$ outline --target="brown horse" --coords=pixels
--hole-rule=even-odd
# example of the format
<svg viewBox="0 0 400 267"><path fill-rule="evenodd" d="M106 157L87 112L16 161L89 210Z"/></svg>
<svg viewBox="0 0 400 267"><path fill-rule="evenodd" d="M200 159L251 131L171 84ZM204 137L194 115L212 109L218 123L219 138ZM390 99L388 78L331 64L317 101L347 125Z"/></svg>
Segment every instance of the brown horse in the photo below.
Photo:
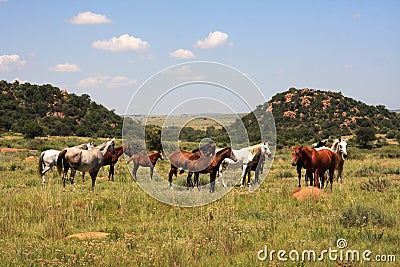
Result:
<svg viewBox="0 0 400 267"><path fill-rule="evenodd" d="M191 151L192 152L181 150L176 150L169 154L168 158L171 164L169 175L169 185L172 190L172 178L174 174L177 178L177 172L179 168L183 168L180 173L181 175L186 167L187 161L195 161L203 157L208 158L209 162L213 161L212 160L212 156L215 154L216 144L214 141L210 141L205 145L201 147Z"/></svg>
<svg viewBox="0 0 400 267"><path fill-rule="evenodd" d="M120 156L124 153L128 155L129 157L132 156L132 155L129 149L128 145L123 145L125 146L114 147L115 153L113 154L108 151L106 153L104 156L103 162L103 166L107 166L110 165L110 167L108 177L108 181L114 181L114 167L115 165L118 161ZM85 174L83 171L82 176L82 180L84 183L84 178Z"/></svg>
<svg viewBox="0 0 400 267"><path fill-rule="evenodd" d="M199 189L199 173L206 174L210 174L210 193L215 192L215 181L218 170L220 165L224 159L228 158L235 162L238 161L232 150L230 146L219 151L218 151L210 163L210 158L202 157L195 161L188 160L186 163L186 168L189 172L187 179L187 186L191 185L191 177L194 172L194 182Z"/></svg>
<svg viewBox="0 0 400 267"><path fill-rule="evenodd" d="M127 164L131 162L132 161L134 162L134 166L132 174L133 180L133 181L137 181L137 171L140 165L141 166L146 167L150 167L150 180L152 179L153 175L154 168L156 164L158 159L164 160L163 159L163 154L162 149L151 154L148 154L148 156L139 155L135 155L131 157L127 160Z"/></svg>
<svg viewBox="0 0 400 267"><path fill-rule="evenodd" d="M306 175L314 174L314 184L316 187L320 187L319 179L321 178L321 185L323 188L324 180L324 173L329 169L329 180L333 182L333 173L337 166L338 162L337 157L333 154L336 153L326 149L317 151L317 150L308 147L302 146L295 146L293 148L292 157L293 155L292 165L296 167L299 160L303 162L303 165L306 169Z"/></svg>
<svg viewBox="0 0 400 267"><path fill-rule="evenodd" d="M253 184L260 183L259 176L259 175L263 173L263 169L265 162L265 155L261 153L262 154L257 155L253 160L253 164L252 165L248 165L246 169L246 173L248 177L248 185L251 186L251 171L254 171L255 176Z"/></svg>

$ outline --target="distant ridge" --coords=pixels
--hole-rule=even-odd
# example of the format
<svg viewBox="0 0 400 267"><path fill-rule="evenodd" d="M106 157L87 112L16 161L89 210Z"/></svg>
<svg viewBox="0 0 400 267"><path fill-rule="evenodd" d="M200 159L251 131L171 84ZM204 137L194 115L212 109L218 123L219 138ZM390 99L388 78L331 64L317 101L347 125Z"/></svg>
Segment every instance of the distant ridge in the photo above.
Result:
<svg viewBox="0 0 400 267"><path fill-rule="evenodd" d="M297 143L304 142L310 143L331 137L335 137L354 134L355 130L364 125L375 127L379 131L396 130L400 129L400 113L392 112L382 105L374 106L368 105L360 101L345 96L340 92L326 91L306 88L302 89L291 88L284 92L274 95L271 100L259 106L252 112L243 117L242 121L248 129L255 129L257 127L257 121L263 128L267 127L267 123L264 119L267 112L272 112L274 117L277 135L278 143L286 145L288 140L293 140Z"/></svg>
<svg viewBox="0 0 400 267"><path fill-rule="evenodd" d="M20 83L17 81L12 83L2 80L0 84L0 130L4 131L23 132L27 125L34 125L42 128L42 134L66 136L70 135L108 137L116 137L121 136L122 122L122 117L91 100L89 95L85 94L78 96L48 84L44 85L36 85L28 83Z"/></svg>

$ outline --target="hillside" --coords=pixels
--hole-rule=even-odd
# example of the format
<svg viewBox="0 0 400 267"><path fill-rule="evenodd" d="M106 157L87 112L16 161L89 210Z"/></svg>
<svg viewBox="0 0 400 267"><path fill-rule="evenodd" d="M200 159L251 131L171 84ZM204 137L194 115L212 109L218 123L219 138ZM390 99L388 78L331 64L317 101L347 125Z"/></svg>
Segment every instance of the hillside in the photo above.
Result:
<svg viewBox="0 0 400 267"><path fill-rule="evenodd" d="M54 135L63 136L74 135L81 136L116 137L121 136L122 122L122 118L113 112L91 100L89 95L85 94L78 96L67 92L51 85L34 85L27 83L21 84L17 82L11 83L2 80L0 83L0 131L26 132L28 128L33 128L38 129L38 135Z"/></svg>
<svg viewBox="0 0 400 267"><path fill-rule="evenodd" d="M374 127L379 133L385 133L390 130L398 131L400 128L400 114L387 110L383 105L372 106L345 96L340 92L325 91L312 89L302 89L290 88L289 90L275 95L267 102L257 107L254 112L246 115L242 119L248 129L257 128L257 120L263 128L267 127L267 123L263 118L268 117L262 115L272 111L276 126L278 144L283 145L290 145L291 143L308 142L313 142L331 137L335 137L354 134L357 129L362 126L367 126Z"/></svg>

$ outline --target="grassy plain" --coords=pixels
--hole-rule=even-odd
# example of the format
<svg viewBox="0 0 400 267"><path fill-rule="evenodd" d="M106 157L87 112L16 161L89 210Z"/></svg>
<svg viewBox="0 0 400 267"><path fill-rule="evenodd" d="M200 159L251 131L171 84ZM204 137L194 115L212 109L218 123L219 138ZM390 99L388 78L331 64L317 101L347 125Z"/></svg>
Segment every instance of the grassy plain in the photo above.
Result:
<svg viewBox="0 0 400 267"><path fill-rule="evenodd" d="M47 183L43 188L37 170L37 160L32 161L26 160L30 156L39 157L40 151L21 150L16 152L0 152L0 265L5 266L397 266L400 261L400 148L397 144L373 150L363 150L349 147L350 158L345 163L343 191L335 182L332 192L326 189L326 197L318 200L311 199L299 201L291 197L291 193L297 186L296 171L290 164L291 158L290 151L285 149L277 151L272 167L265 181L257 191L252 193L246 188L236 188L220 199L208 205L192 208L181 208L163 204L144 193L132 180L122 156L116 167L115 182L107 182L108 167L101 169L94 193L90 189L90 181L83 181L76 175L76 191L72 192L69 185L65 193L55 169L47 174ZM275 252L273 260L259 261L256 254L267 246L268 250L302 251L312 249L318 253L327 248L337 249L336 240L343 237L347 242L347 249L363 251L372 250L371 259L378 255L396 255L396 263L359 262L342 260L330 261L326 255L324 261L279 261ZM1 147L11 146L20 148L51 147L60 149L67 145L86 142L90 139L72 138L46 138L27 142L19 136L11 138L0 137ZM88 239L66 238L70 235L87 232L106 232L109 236L99 239L94 238ZM158 167L159 172L166 173L169 163L163 160ZM139 169L139 179L148 177L148 169ZM178 184L184 181L185 175L178 176ZM92 140L98 144L103 140Z"/></svg>

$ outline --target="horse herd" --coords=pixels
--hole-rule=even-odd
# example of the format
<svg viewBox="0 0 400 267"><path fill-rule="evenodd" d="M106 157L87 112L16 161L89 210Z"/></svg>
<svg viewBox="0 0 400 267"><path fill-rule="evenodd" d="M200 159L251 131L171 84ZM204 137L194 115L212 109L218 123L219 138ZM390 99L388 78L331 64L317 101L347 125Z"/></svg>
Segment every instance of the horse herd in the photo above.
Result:
<svg viewBox="0 0 400 267"><path fill-rule="evenodd" d="M260 182L259 176L263 171L265 160L272 157L268 142L264 142L237 150L228 147L217 149L215 141L211 141L193 151L175 150L169 154L170 168L168 175L169 186L172 190L172 178L176 177L179 169L181 174L187 170L186 187L199 187L199 174L209 174L210 180L210 192L215 192L215 178L220 177L224 188L226 185L222 175L226 168L242 168L240 186L251 186ZM164 154L162 150L146 155L134 154L128 145L114 147L114 138L96 147L90 143L64 149L60 151L54 149L43 151L39 159L39 172L42 178L42 183L45 184L45 173L56 165L58 172L62 177L64 191L68 170L71 169L70 182L74 189L74 177L77 170L83 172L82 179L84 179L85 172L89 172L92 180L92 190L94 190L97 175L101 167L110 165L108 180L114 181L114 167L122 153L128 157L127 164L133 162L133 168L132 175L133 181L137 181L137 169L141 166L150 168L150 181L153 176L153 171L158 159L163 160ZM338 178L341 185L341 177L343 169L344 160L347 156L346 145L346 140L337 139L330 148L320 143L318 148L311 148L303 146L293 147L293 155L292 165L297 167L298 177L300 187L301 172L302 168L306 169L305 179L307 186L309 180L311 185L324 187L324 173L328 170L332 189L333 172L338 169ZM251 170L256 174L251 182ZM191 180L194 175L194 184Z"/></svg>
<svg viewBox="0 0 400 267"><path fill-rule="evenodd" d="M331 146L326 147L326 142L320 142L313 148L302 146L294 146L292 153L292 165L297 167L299 187L302 185L300 184L301 178L301 172L302 168L306 169L305 179L307 187L309 180L311 186L313 185L320 188L324 188L325 178L324 174L328 169L328 172L331 191L332 189L333 178L335 170L338 170L337 178L339 182L341 191L342 181L342 177L344 162L348 155L347 152L347 140L339 138L335 140Z"/></svg>

